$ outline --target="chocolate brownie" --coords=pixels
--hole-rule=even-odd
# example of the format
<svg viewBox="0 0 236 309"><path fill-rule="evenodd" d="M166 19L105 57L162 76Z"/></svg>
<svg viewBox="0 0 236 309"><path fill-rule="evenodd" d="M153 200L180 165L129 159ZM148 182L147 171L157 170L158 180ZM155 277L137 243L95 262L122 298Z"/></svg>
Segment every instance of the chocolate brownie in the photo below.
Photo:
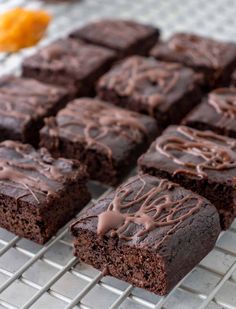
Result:
<svg viewBox="0 0 236 309"><path fill-rule="evenodd" d="M85 206L90 199L90 195L87 190L85 182L86 178L85 168L79 162L60 158L56 160L51 157L46 149L34 150L32 146L15 141L8 140L0 143L0 201L1 205L0 210L0 226L16 234L30 239L38 243L43 244L52 236L84 206Z"/></svg>
<svg viewBox="0 0 236 309"><path fill-rule="evenodd" d="M84 42L70 39L60 39L44 48L34 55L24 60L23 65L23 75L26 77L31 77L40 80L44 82L66 87L70 91L71 97L85 95L91 95L93 92L94 84L99 77L108 69L115 59L115 52L105 48L85 43Z"/></svg>
<svg viewBox="0 0 236 309"><path fill-rule="evenodd" d="M191 69L186 68L179 64L161 62L151 58L146 58L138 56L132 56L116 65L106 74L99 80L97 87L97 92L99 97L114 104L152 116L156 118L159 128L163 128L172 123L179 123L183 116L192 109L199 100L201 95L198 87L195 81L195 74Z"/></svg>
<svg viewBox="0 0 236 309"><path fill-rule="evenodd" d="M157 59L165 61L178 62L190 67L202 75L206 88L214 88L225 85L229 82L231 74L235 68L236 64L236 44L217 41L212 39L193 34L185 33L176 33L166 42L162 42L158 44L151 50L150 55L155 57Z"/></svg>
<svg viewBox="0 0 236 309"><path fill-rule="evenodd" d="M35 80L9 75L0 78L0 141L7 140L5 139L19 140L23 142L28 142L37 145L39 138L39 131L43 124L43 119L44 117L53 115L57 113L59 109L63 108L66 104L69 95L65 89L44 84Z"/></svg>
<svg viewBox="0 0 236 309"><path fill-rule="evenodd" d="M81 260L108 274L150 291L161 295L166 294L212 249L220 232L219 216L214 206L204 198L171 182L147 175L132 178L84 212L76 222L70 227L74 237L74 253Z"/></svg>
<svg viewBox="0 0 236 309"><path fill-rule="evenodd" d="M211 130L219 134L226 135L231 137L236 138L236 88L219 88L209 93L208 97L204 99L200 105L198 106L184 119L183 124L187 125L200 130Z"/></svg>
<svg viewBox="0 0 236 309"><path fill-rule="evenodd" d="M225 229L229 227L236 214L236 205L235 201L236 195L236 140L216 134L211 131L200 131L184 126L171 126L165 130L161 136L154 141L150 148L139 160L139 166L141 171L160 177L169 179L174 182L178 183L184 187L202 195L211 201L217 208L220 216L222 229Z"/></svg>
<svg viewBox="0 0 236 309"><path fill-rule="evenodd" d="M150 117L122 109L96 99L82 98L73 101L67 105L67 107L59 112L56 117L46 119L46 126L40 131L41 139L41 145L47 148L56 157L63 156L70 158L78 159L86 164L90 178L109 184L116 184L125 173L129 170L140 154L146 150L149 144L158 134L155 120Z"/></svg>
<svg viewBox="0 0 236 309"><path fill-rule="evenodd" d="M135 54L146 55L158 40L160 32L158 28L148 25L141 24L134 21L126 20L114 20L106 19L95 22L90 23L81 28L74 31L69 35L73 38L78 38L90 43L106 47L116 51L120 57L129 56L127 55Z"/></svg>

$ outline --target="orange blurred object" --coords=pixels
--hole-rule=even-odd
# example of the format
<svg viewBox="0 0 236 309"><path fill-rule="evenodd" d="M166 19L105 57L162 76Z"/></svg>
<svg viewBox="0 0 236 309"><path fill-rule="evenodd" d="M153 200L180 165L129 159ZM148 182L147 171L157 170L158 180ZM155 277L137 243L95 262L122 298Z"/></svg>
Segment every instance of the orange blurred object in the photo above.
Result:
<svg viewBox="0 0 236 309"><path fill-rule="evenodd" d="M15 52L23 48L33 46L41 39L45 32L52 17L42 10L36 11L19 8L15 8L1 15L0 16L0 51L5 52Z"/></svg>

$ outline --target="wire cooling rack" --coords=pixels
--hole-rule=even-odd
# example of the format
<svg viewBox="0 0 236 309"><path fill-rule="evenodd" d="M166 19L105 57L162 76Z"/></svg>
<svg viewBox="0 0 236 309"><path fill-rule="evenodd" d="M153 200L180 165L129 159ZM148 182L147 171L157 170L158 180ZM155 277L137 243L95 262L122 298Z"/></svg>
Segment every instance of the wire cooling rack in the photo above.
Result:
<svg viewBox="0 0 236 309"><path fill-rule="evenodd" d="M69 223L60 230L45 246L41 246L0 229L0 309L30 308L55 309L67 308L98 309L115 308L130 309L153 308L187 309L204 308L215 309L226 308L231 309L236 308L236 220L229 230L222 233L215 247L205 259L181 281L177 287L166 297L160 297L151 293L110 277L103 277L102 273L85 264L79 263L73 255L72 248L72 240L68 230ZM175 31L190 31L224 40L236 40L236 1L232 0L190 0L186 1L174 0L99 0L69 1L61 2L57 0L51 2L44 0L35 1L17 0L0 0L0 12L19 6L31 8L46 8L54 17L46 38L35 48L26 49L16 54L0 54L0 74L19 72L22 59L36 51L39 47L65 35L73 29L80 26L89 21L103 17L110 16L125 18L134 18L142 22L152 23L161 27L165 38ZM93 183L89 185L94 200L111 189Z"/></svg>

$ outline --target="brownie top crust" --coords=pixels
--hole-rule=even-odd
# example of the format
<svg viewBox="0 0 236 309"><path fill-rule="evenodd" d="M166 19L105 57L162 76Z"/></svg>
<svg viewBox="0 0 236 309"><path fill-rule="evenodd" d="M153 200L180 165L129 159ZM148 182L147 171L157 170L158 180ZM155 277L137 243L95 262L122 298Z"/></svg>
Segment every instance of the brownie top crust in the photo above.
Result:
<svg viewBox="0 0 236 309"><path fill-rule="evenodd" d="M209 93L208 98L203 101L186 119L186 121L197 121L212 125L220 128L229 130L236 131L236 88L219 88Z"/></svg>
<svg viewBox="0 0 236 309"><path fill-rule="evenodd" d="M87 148L98 150L107 155L110 159L115 158L119 160L125 157L125 154L133 145L142 143L145 140L151 140L156 136L157 130L155 120L148 116L143 115L114 106L97 99L86 98L82 98L73 101L67 105L68 106L59 112L56 117L51 117L46 119L46 125L41 132L46 133L54 137L56 144L58 137L69 141L82 143Z"/></svg>
<svg viewBox="0 0 236 309"><path fill-rule="evenodd" d="M91 23L77 30L70 35L73 37L77 37L92 43L100 45L114 49L118 51L123 51L131 47L141 40L149 37L152 35L156 34L158 40L159 30L156 28L148 25L144 25L133 21L125 20L111 20L107 19Z"/></svg>
<svg viewBox="0 0 236 309"><path fill-rule="evenodd" d="M65 89L47 85L32 79L25 78L9 75L0 78L0 122L2 126L9 127L13 129L21 129L25 124L31 120L46 116L49 111L53 109L60 100L66 97L67 93Z"/></svg>
<svg viewBox="0 0 236 309"><path fill-rule="evenodd" d="M201 68L208 68L217 69L226 67L229 64L236 59L236 44L230 43L221 42L194 34L184 33L176 33L166 42L161 43L156 45L151 51L151 55L158 58L168 61L175 61L183 63L188 66L192 67Z"/></svg>
<svg viewBox="0 0 236 309"><path fill-rule="evenodd" d="M144 248L148 248L154 251L164 246L168 251L177 241L177 234L184 230L187 232L190 222L203 216L217 216L215 208L206 199L167 180L145 175L139 175L130 179L86 211L82 213L79 219L71 226L72 232L75 236L80 229L90 230L100 236L118 237L120 241L133 246ZM172 246L168 247L171 241Z"/></svg>
<svg viewBox="0 0 236 309"><path fill-rule="evenodd" d="M233 186L236 182L236 140L216 134L210 131L200 131L184 126L170 126L165 130L161 136L154 141L147 153L141 156L139 160L139 165L144 167L157 169L162 171L166 171L173 175L182 174L186 174L191 178L206 179L220 183L226 183Z"/></svg>
<svg viewBox="0 0 236 309"><path fill-rule="evenodd" d="M97 69L99 69L102 64L109 60L115 59L115 52L105 48L85 43L79 40L74 40L65 38L67 39L60 39L47 46L43 48L38 52L34 55L24 60L23 65L24 67L38 68L59 74L58 79L60 78L60 75L66 74L69 82L70 80L74 81L74 80L78 81L83 80L86 78Z"/></svg>
<svg viewBox="0 0 236 309"><path fill-rule="evenodd" d="M195 75L192 70L176 63L170 63L158 61L154 59L137 56L132 56L123 61L115 66L99 80L97 88L99 90L109 90L114 92L121 97L127 97L136 102L141 110L145 108L149 114L153 115L157 107L162 111L166 111L172 103L181 99L185 94L193 89L195 84Z"/></svg>
<svg viewBox="0 0 236 309"><path fill-rule="evenodd" d="M8 140L0 143L0 195L9 196L17 200L28 202L41 207L39 208L46 207L47 201L49 201L63 190L65 185L85 181L86 177L86 173L84 167L77 162L60 158L56 160L52 158L46 149L42 148L37 151L32 147L30 145Z"/></svg>

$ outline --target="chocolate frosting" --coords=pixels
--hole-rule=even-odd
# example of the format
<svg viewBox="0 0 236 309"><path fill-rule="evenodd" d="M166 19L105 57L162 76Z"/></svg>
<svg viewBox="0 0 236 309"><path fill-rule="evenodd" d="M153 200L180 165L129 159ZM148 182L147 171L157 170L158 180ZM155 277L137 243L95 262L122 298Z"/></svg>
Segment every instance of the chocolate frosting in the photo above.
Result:
<svg viewBox="0 0 236 309"><path fill-rule="evenodd" d="M1 187L0 191L4 194L10 188L11 193L9 194L15 197L17 201L25 197L31 196L35 202L39 205L43 198L49 197L58 193L66 181L75 181L79 174L81 175L81 179L85 177L85 173L82 167L70 160L62 159L54 160L49 154L46 149L41 149L37 152L29 145L13 141L5 141L0 144L0 179Z"/></svg>
<svg viewBox="0 0 236 309"><path fill-rule="evenodd" d="M97 234L102 236L108 233L112 237L116 236L126 241L135 241L144 239L152 231L165 228L166 234L157 241L154 245L157 247L185 221L195 213L199 212L202 206L207 203L205 199L189 191L183 189L167 180L163 180L147 175L139 175L130 179L124 184L117 188L117 190L101 201L89 212L81 217L74 225L88 222L93 218L97 218ZM99 207L104 204L104 207Z"/></svg>
<svg viewBox="0 0 236 309"><path fill-rule="evenodd" d="M236 167L236 153L234 149L236 146L236 141L232 139L216 134L210 131L204 131L204 132L196 130L184 126L175 127L179 134L178 136L172 135L165 135L157 139L155 143L156 151L167 157L177 164L183 167L179 169L175 170L174 174L185 173L200 177L207 177L207 170L222 171L232 169ZM180 152L182 156L178 156Z"/></svg>
<svg viewBox="0 0 236 309"><path fill-rule="evenodd" d="M161 108L176 101L188 92L192 90L194 83L194 74L192 70L184 67L176 63L169 63L157 61L153 59L137 56L133 56L128 58L116 66L109 72L102 77L98 83L98 90L107 89L114 91L121 97L128 97L142 105L139 109L145 108L149 114L154 115L155 110L157 107Z"/></svg>
<svg viewBox="0 0 236 309"><path fill-rule="evenodd" d="M53 108L56 103L66 95L66 91L55 87L44 84L32 79L17 77L11 75L0 78L0 119L2 124L6 122L7 118L11 118L15 119L19 122L24 124L30 120L39 117L46 116L49 110Z"/></svg>
<svg viewBox="0 0 236 309"><path fill-rule="evenodd" d="M60 137L70 140L74 142L83 141L86 143L86 147L99 147L112 159L112 151L119 139L121 146L123 142L134 144L139 144L145 139L152 138L149 135L148 123L155 126L155 121L147 116L140 115L134 112L125 110L95 99L84 98L75 100L68 104L67 107L60 111L56 118L50 118L46 119L46 127L42 130L48 130L48 134L53 138L56 147L58 146Z"/></svg>

